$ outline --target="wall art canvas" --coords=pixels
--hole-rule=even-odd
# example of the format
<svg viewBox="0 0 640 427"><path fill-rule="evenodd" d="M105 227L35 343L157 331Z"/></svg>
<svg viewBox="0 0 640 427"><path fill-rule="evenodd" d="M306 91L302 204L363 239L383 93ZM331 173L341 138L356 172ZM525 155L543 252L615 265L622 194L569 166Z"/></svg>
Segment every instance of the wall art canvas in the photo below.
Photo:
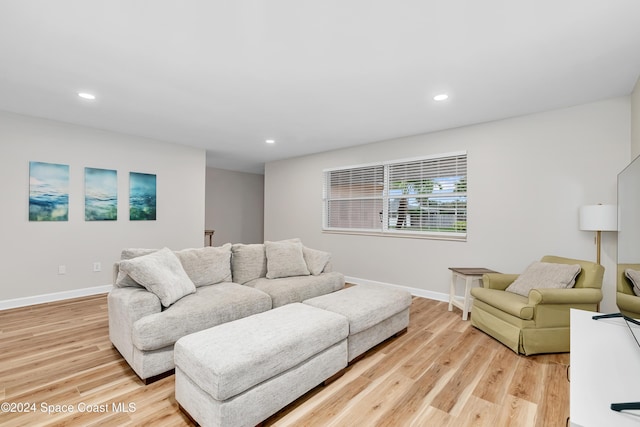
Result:
<svg viewBox="0 0 640 427"><path fill-rule="evenodd" d="M30 185L29 196L29 221L68 221L69 207L69 165L30 161L29 166L30 172L29 181Z"/></svg>
<svg viewBox="0 0 640 427"><path fill-rule="evenodd" d="M104 169L92 168L85 168L85 221L113 221L117 220L117 171Z"/></svg>
<svg viewBox="0 0 640 427"><path fill-rule="evenodd" d="M156 175L142 173L130 172L130 187L129 198L130 220L156 220Z"/></svg>

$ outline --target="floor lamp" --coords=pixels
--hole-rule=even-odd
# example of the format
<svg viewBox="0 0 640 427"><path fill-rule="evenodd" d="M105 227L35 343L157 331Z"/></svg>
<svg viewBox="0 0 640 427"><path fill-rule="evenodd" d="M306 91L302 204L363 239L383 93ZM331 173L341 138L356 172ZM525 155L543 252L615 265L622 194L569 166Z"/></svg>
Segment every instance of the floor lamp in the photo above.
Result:
<svg viewBox="0 0 640 427"><path fill-rule="evenodd" d="M580 207L580 230L587 231L596 231L597 259L597 263L600 264L601 244L601 231L617 231L617 205L607 205L599 204L597 205L588 205Z"/></svg>

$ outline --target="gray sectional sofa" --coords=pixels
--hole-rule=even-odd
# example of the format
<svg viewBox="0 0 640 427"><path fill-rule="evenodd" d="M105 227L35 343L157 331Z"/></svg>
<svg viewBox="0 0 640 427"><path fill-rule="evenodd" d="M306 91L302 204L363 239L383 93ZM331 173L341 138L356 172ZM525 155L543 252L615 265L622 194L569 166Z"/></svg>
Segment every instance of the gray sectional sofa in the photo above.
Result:
<svg viewBox="0 0 640 427"><path fill-rule="evenodd" d="M344 287L344 275L331 271L330 253L304 247L298 239L260 244L239 244L174 251L167 249L126 249L122 251L121 260L114 265L114 285L108 296L109 332L111 342L141 379L147 383L174 370L174 344L181 337L225 323L269 310L273 308L334 292Z"/></svg>

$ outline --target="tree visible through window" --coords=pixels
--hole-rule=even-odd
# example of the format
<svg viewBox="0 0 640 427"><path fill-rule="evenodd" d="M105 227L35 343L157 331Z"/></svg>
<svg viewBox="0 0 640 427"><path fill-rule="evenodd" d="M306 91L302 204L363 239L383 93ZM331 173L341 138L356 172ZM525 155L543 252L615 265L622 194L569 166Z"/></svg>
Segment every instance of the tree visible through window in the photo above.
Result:
<svg viewBox="0 0 640 427"><path fill-rule="evenodd" d="M324 230L330 231L401 234L416 234L435 237L459 239L467 236L467 156L465 152L336 169L325 170L324 199Z"/></svg>

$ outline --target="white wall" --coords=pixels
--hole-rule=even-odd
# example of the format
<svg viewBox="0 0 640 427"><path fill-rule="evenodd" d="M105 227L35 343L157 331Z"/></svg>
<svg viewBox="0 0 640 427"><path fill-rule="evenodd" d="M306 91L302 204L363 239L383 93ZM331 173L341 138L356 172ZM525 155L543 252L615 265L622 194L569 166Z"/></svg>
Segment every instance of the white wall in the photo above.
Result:
<svg viewBox="0 0 640 427"><path fill-rule="evenodd" d="M505 272L520 273L528 264L546 254L595 260L594 234L578 230L578 209L583 204L616 203L616 174L629 163L630 125L630 98L623 97L570 108L439 132L392 140L267 164L265 170L265 240L299 237L308 246L332 252L334 269L359 280L380 282L415 288L424 296L445 298L450 280L449 267L486 267ZM468 151L468 240L463 242L321 233L322 170L331 167L449 152L459 150ZM615 310L615 275L616 241L614 233L603 233L602 263L606 267L603 310Z"/></svg>
<svg viewBox="0 0 640 427"><path fill-rule="evenodd" d="M639 76L631 96L631 159L633 159L640 155L640 76Z"/></svg>
<svg viewBox="0 0 640 427"><path fill-rule="evenodd" d="M228 242L235 243L263 243L264 217L264 176L260 174L255 174L231 171L214 168L206 168L206 201L205 220L206 228L215 230L213 245L218 246Z"/></svg>
<svg viewBox="0 0 640 427"><path fill-rule="evenodd" d="M74 296L103 289L112 283L112 267L123 247L169 247L173 249L202 246L204 225L205 151L178 145L35 118L0 112L0 185L2 189L2 215L0 219L0 256L3 280L0 289L0 308ZM29 160L70 165L70 201L69 222L32 222L28 221ZM116 169L118 178L118 221L84 222L84 167ZM128 221L129 171L157 174L157 221ZM93 262L102 263L102 272L92 272ZM58 275L58 265L66 265L66 275Z"/></svg>

